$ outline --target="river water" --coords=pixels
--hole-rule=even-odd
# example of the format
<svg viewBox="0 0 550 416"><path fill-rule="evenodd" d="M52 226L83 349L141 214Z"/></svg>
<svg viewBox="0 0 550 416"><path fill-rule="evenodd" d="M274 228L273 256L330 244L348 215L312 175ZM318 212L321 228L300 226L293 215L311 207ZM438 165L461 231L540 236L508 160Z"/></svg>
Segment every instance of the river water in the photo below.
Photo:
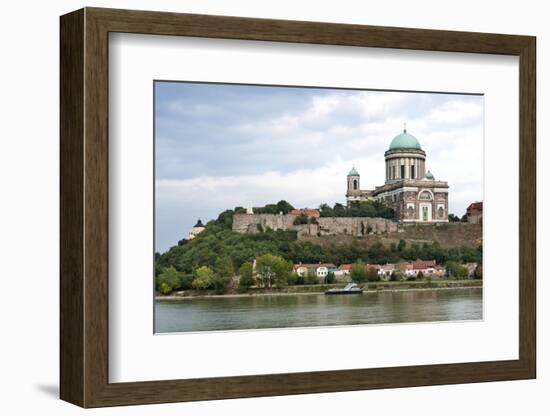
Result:
<svg viewBox="0 0 550 416"><path fill-rule="evenodd" d="M425 322L463 320L482 320L482 289L477 288L464 289L404 291L364 293L360 295L345 295L327 296L322 294L279 295L249 296L251 297L188 298L180 300L156 300L155 305L155 333L200 331L321 326L342 325Z"/></svg>

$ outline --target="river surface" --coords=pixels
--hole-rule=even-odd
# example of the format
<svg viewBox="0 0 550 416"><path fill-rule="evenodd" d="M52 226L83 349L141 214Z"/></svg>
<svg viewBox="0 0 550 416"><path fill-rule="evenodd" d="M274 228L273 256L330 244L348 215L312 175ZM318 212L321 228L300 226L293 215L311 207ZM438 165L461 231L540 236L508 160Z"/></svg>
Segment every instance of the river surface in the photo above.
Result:
<svg viewBox="0 0 550 416"><path fill-rule="evenodd" d="M463 320L482 320L482 288L468 288L466 289L430 290L363 293L359 295L343 295L327 296L323 294L268 295L244 297L190 298L179 300L156 300L155 305L155 333L249 329L371 324L425 322Z"/></svg>

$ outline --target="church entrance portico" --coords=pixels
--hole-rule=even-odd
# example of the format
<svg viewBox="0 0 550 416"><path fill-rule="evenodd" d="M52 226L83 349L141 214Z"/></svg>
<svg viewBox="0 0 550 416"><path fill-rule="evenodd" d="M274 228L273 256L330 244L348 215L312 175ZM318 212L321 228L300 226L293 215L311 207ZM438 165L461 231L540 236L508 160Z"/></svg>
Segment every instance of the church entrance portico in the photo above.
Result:
<svg viewBox="0 0 550 416"><path fill-rule="evenodd" d="M420 215L419 220L423 222L430 221L431 221L432 217L432 204L430 203L421 203L420 206Z"/></svg>

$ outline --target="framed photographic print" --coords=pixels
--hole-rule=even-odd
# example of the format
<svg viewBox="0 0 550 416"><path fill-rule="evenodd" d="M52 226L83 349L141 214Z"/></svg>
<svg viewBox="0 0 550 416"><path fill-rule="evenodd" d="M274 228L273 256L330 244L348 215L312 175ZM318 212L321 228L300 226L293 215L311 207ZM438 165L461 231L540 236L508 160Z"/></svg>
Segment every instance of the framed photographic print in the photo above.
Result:
<svg viewBox="0 0 550 416"><path fill-rule="evenodd" d="M536 195L535 162L535 37L91 8L61 16L61 399L86 407L266 396L535 378L536 374L535 293Z"/></svg>

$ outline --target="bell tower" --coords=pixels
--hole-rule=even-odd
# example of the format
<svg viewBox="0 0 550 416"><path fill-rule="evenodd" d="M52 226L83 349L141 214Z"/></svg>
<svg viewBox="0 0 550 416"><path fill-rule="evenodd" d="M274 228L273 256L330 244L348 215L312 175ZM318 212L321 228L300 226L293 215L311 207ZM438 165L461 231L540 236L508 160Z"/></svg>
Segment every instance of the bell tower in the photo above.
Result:
<svg viewBox="0 0 550 416"><path fill-rule="evenodd" d="M347 192L346 196L348 199L348 201L356 199L359 199L361 193L360 180L360 176L357 170L353 167L347 176Z"/></svg>

